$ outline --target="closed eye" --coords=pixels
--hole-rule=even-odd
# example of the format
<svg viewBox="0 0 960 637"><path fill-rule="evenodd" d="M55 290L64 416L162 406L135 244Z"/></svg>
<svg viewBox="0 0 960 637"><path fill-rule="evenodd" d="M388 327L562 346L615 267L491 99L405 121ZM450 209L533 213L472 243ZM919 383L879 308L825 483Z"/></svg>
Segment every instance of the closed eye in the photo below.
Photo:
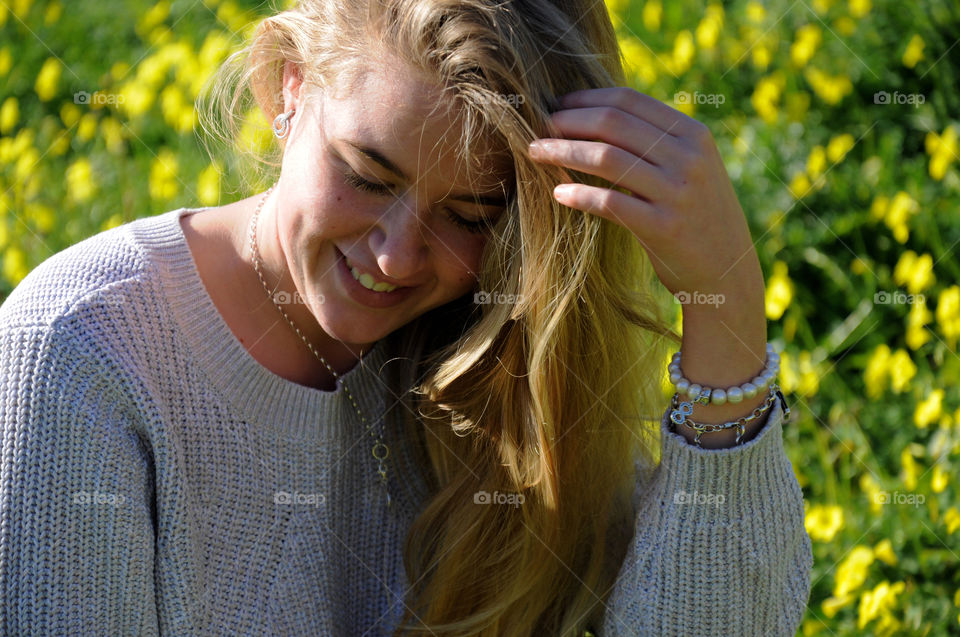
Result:
<svg viewBox="0 0 960 637"><path fill-rule="evenodd" d="M392 194L392 190L390 186L369 181L361 177L356 173L352 171L345 171L344 176L345 182L351 186L361 191L376 195L382 196ZM444 211L449 220L457 226L472 233L481 233L490 229L490 227L486 220L474 221L466 219L446 207Z"/></svg>

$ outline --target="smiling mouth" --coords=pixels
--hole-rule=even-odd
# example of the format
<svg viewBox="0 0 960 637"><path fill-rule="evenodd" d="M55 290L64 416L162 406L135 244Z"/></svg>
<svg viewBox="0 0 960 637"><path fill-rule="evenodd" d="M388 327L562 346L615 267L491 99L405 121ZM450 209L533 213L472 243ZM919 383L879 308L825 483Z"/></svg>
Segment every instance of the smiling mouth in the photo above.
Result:
<svg viewBox="0 0 960 637"><path fill-rule="evenodd" d="M401 287L381 281L376 281L371 274L359 270L349 262L344 254L345 262L353 277L356 280L364 287L375 292L388 293L398 289Z"/></svg>

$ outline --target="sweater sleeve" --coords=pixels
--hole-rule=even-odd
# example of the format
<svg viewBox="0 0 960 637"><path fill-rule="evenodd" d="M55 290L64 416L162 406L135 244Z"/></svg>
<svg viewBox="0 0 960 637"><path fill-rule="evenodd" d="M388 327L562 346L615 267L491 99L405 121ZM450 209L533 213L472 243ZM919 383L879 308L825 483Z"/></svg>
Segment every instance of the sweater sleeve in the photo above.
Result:
<svg viewBox="0 0 960 637"><path fill-rule="evenodd" d="M624 635L716 635L734 633L745 635L794 635L802 620L808 599L813 558L810 539L805 530L802 493L782 445L783 411L779 401L775 401L766 424L756 436L742 446L726 449L700 449L668 429L669 408L661 420L661 460L648 483L640 485L634 535L607 603L601 635L608 637Z"/></svg>
<svg viewBox="0 0 960 637"><path fill-rule="evenodd" d="M0 433L3 437L0 470L0 635L158 635L154 580L153 482L151 454L136 430L134 413L120 386L119 376L108 366L94 339L79 336L78 321L56 321L48 325L11 325L7 315L0 323Z"/></svg>

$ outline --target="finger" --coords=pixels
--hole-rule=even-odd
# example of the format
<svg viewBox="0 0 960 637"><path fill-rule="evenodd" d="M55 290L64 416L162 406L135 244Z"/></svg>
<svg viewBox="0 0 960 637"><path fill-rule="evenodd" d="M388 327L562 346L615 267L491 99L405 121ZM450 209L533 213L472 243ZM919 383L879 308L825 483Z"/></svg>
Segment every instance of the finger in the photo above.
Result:
<svg viewBox="0 0 960 637"><path fill-rule="evenodd" d="M612 106L651 123L670 135L678 138L696 134L696 120L652 97L627 87L607 87L609 88L588 89L571 92L560 97L558 103L561 108L581 108L601 106Z"/></svg>
<svg viewBox="0 0 960 637"><path fill-rule="evenodd" d="M620 147L653 164L659 166L677 162L683 152L679 140L650 123L618 108L598 106L560 110L552 114L551 119L560 134L556 137L574 138L588 140L598 139Z"/></svg>
<svg viewBox="0 0 960 637"><path fill-rule="evenodd" d="M558 185L554 191L555 198L562 204L615 222L627 228L642 240L652 238L650 230L659 227L661 213L651 204L626 194L610 189L575 183Z"/></svg>
<svg viewBox="0 0 960 637"><path fill-rule="evenodd" d="M618 147L602 142L577 141L564 139L548 139L539 139L530 146L530 155L535 161L557 165L600 177L617 186L625 188L637 196L652 202L657 194L667 192L667 186L662 169Z"/></svg>

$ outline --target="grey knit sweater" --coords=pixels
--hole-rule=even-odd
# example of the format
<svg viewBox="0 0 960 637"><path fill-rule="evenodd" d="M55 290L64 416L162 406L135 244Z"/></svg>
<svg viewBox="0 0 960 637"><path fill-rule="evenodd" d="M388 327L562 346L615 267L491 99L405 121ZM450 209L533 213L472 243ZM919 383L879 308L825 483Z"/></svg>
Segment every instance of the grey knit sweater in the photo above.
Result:
<svg viewBox="0 0 960 637"><path fill-rule="evenodd" d="M205 290L178 220L197 209L177 209L102 232L47 259L24 279L0 308L0 635L386 635L401 617L407 583L401 559L405 532L428 493L409 443L388 423L384 436L391 449L392 507L385 506L370 452L369 435L358 430L355 413L341 390L325 392L284 380L259 364L233 335ZM657 470L638 481L634 535L606 607L600 635L794 635L808 599L812 551L804 526L802 494L782 446L782 410L777 402L764 429L747 445L727 450L699 450L662 426L662 456ZM343 378L366 414L384 413L388 394L380 376L386 357L382 340Z"/></svg>

